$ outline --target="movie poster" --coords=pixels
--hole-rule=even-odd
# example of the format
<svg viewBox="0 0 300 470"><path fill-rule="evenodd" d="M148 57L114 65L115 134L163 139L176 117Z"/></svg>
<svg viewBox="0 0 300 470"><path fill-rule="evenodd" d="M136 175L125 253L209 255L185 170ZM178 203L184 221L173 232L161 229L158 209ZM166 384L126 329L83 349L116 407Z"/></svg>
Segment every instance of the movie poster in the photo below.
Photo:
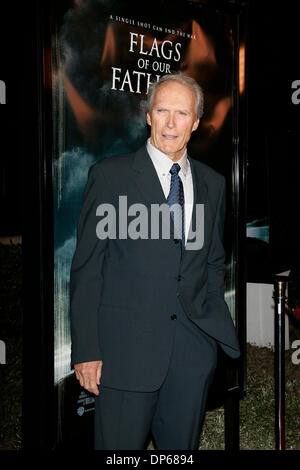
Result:
<svg viewBox="0 0 300 470"><path fill-rule="evenodd" d="M228 198L226 231L227 275L226 299L234 320L236 315L235 294L235 250L232 233L234 229L234 193L235 139L237 113L235 100L237 49L235 34L235 17L199 2L156 0L137 6L130 2L102 0L79 0L73 2L73 7L62 12L62 4L54 10L52 32L52 52L53 142L55 271L54 276L55 298L55 386L57 401L57 445L72 446L77 444L92 446L92 433L93 397L84 391L77 382L70 366L69 289L69 274L72 257L75 249L76 229L89 167L98 160L135 150L141 146L149 136L143 105L150 84L164 74L180 70L194 77L204 89L205 97L204 116L189 145L189 155L215 168L226 177Z"/></svg>

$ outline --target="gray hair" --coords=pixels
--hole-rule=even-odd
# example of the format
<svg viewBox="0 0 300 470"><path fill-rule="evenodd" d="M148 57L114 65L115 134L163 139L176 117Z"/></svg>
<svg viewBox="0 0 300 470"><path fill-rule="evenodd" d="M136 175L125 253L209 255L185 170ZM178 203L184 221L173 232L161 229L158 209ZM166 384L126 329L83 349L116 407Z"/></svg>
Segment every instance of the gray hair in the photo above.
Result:
<svg viewBox="0 0 300 470"><path fill-rule="evenodd" d="M201 118L204 112L204 94L202 89L195 79L188 75L182 72L177 72L165 75L160 77L159 81L150 84L148 91L147 99L145 105L146 112L150 112L154 96L157 89L161 84L170 81L176 81L189 88L193 91L195 98L196 103L195 108L196 119Z"/></svg>

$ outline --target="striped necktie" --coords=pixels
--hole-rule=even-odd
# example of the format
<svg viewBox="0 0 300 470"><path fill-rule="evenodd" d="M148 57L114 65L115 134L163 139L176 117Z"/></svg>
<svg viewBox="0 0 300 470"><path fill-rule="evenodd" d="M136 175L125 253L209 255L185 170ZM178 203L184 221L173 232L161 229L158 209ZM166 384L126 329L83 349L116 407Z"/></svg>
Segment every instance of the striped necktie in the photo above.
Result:
<svg viewBox="0 0 300 470"><path fill-rule="evenodd" d="M183 252L185 244L184 221L184 198L183 185L181 179L178 174L180 170L180 166L178 163L174 163L170 169L171 177L170 191L167 200L170 210L173 221L174 221L175 237L176 238L181 240L181 248Z"/></svg>

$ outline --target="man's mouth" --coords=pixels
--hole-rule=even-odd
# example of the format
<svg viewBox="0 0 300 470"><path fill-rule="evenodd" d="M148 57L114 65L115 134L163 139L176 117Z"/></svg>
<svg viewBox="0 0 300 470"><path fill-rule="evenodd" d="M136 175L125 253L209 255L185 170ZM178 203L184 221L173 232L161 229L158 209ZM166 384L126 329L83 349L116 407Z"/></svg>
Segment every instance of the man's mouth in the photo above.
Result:
<svg viewBox="0 0 300 470"><path fill-rule="evenodd" d="M177 138L177 136L175 135L171 135L163 134L163 137L168 140L173 140Z"/></svg>

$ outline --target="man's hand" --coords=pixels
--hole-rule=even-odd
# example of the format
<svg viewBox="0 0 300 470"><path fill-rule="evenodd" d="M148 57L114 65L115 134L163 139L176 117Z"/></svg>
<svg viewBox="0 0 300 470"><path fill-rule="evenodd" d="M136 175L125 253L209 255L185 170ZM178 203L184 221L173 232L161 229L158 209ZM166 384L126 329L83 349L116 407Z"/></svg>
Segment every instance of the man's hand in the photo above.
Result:
<svg viewBox="0 0 300 470"><path fill-rule="evenodd" d="M100 381L103 361L93 361L89 362L85 362L74 365L75 374L80 383L80 385L90 392L94 393L95 395L99 395L98 385L100 385Z"/></svg>

